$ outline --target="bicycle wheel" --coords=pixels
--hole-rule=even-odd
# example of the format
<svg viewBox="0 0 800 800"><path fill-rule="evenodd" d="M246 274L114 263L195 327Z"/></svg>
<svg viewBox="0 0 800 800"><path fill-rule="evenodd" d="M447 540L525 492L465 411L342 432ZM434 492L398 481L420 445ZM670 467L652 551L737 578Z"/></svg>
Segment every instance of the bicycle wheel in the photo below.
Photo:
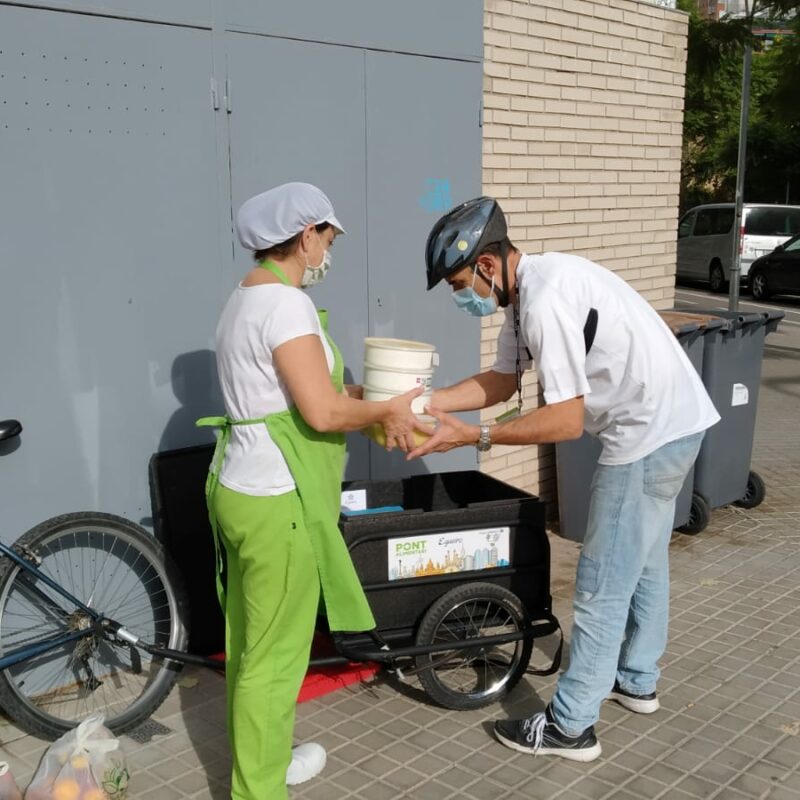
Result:
<svg viewBox="0 0 800 800"><path fill-rule="evenodd" d="M0 562L0 654L70 631L88 630L86 636L0 671L0 704L21 727L33 734L55 739L94 711L105 715L107 727L119 734L146 719L166 698L182 665L151 656L139 648L120 642L109 632L94 630L89 616L11 561L3 558ZM38 569L85 605L114 620L143 641L178 650L185 649L187 636L184 620L184 594L180 578L153 537L134 523L108 513L80 512L55 517L36 526L20 538L14 548L36 560Z"/></svg>
<svg viewBox="0 0 800 800"><path fill-rule="evenodd" d="M480 644L480 638L522 631L529 625L529 616L520 600L513 592L494 584L480 582L463 584L449 591L432 604L422 620L416 639L417 646L476 639L475 647L417 657L416 664L420 682L429 697L444 707L457 710L474 709L489 705L507 694L521 679L529 663L533 646L532 638L524 638L504 644L486 646Z"/></svg>

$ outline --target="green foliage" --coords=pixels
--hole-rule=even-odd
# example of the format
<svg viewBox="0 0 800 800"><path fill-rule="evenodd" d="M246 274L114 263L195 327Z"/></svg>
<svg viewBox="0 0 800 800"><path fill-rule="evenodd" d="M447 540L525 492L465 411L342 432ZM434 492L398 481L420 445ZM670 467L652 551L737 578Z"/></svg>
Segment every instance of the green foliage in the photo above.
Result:
<svg viewBox="0 0 800 800"><path fill-rule="evenodd" d="M776 80L773 97L778 113L796 126L800 123L800 101L798 101L798 86L800 86L800 14L794 18L791 27L795 35L785 37L779 42L781 55L780 63L776 71ZM796 127L795 132L800 133Z"/></svg>
<svg viewBox="0 0 800 800"><path fill-rule="evenodd" d="M750 108L744 197L746 202L785 202L789 186L790 201L800 203L800 104L797 88L800 83L800 17L795 16L792 25L798 35L782 37L764 51L750 33L754 13L759 15L758 26L765 25L764 16L788 15L800 11L800 2L758 3L751 5L749 19L710 21L700 17L694 0L678 0L678 7L689 13L689 23L681 196L681 209L703 202L734 200L741 103L742 59L746 43L754 47L750 99Z"/></svg>

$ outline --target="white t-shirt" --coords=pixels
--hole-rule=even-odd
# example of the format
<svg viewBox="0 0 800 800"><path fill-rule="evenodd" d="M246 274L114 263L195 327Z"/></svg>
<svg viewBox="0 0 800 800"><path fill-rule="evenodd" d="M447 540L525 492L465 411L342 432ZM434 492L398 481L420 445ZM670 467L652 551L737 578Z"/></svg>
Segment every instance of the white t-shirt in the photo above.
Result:
<svg viewBox="0 0 800 800"><path fill-rule="evenodd" d="M605 268L578 256L556 253L522 256L516 272L520 301L520 340L522 369L532 366L525 346L535 362L547 405L584 395L586 430L600 439L604 447L599 462L608 466L632 463L669 442L709 428L720 419L698 375L674 335L653 308L621 278ZM509 306L498 343L498 356L493 370L503 373L515 373L516 346L512 310ZM598 311L597 331L590 352L586 356L583 329L591 307Z"/></svg>
<svg viewBox="0 0 800 800"><path fill-rule="evenodd" d="M313 302L301 289L275 283L236 288L225 306L216 331L216 353L218 374L227 414L232 420L253 419L284 411L294 404L288 389L273 365L273 351L289 340L311 334L320 336L329 368L333 368L334 358L320 324ZM233 425L220 474L220 482L229 489L249 495L266 496L282 494L295 489L295 484L285 459L271 438L266 425Z"/></svg>

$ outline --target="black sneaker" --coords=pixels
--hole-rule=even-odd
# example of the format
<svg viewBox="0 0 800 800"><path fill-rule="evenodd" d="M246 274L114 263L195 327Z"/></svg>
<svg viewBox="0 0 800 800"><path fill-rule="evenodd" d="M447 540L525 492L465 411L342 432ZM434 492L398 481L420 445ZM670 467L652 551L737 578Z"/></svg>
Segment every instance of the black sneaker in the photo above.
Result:
<svg viewBox="0 0 800 800"><path fill-rule="evenodd" d="M625 708L633 712L643 714L650 714L659 710L660 706L656 693L654 692L646 694L636 694L628 692L620 687L619 683L615 681L614 686L608 698L615 700Z"/></svg>
<svg viewBox="0 0 800 800"><path fill-rule="evenodd" d="M592 725L578 736L570 737L557 726L549 706L545 710L527 719L499 721L495 722L494 731L497 738L504 745L515 750L536 755L553 755L581 762L588 762L597 758L601 753L601 746L597 741Z"/></svg>

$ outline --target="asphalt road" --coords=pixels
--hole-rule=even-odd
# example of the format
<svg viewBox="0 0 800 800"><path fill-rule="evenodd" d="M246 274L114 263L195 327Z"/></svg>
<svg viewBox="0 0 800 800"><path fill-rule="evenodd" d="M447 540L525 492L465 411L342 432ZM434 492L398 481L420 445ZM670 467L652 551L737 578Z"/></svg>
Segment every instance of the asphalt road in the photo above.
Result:
<svg viewBox="0 0 800 800"><path fill-rule="evenodd" d="M778 298L769 302L755 302L749 294L741 294L738 310L745 311L760 311L766 309L776 309L783 310L785 315L777 331L769 336L766 347L800 350L800 297L796 298L792 297ZM712 293L702 286L677 285L676 289L675 306L688 311L713 308L728 309L728 295Z"/></svg>

